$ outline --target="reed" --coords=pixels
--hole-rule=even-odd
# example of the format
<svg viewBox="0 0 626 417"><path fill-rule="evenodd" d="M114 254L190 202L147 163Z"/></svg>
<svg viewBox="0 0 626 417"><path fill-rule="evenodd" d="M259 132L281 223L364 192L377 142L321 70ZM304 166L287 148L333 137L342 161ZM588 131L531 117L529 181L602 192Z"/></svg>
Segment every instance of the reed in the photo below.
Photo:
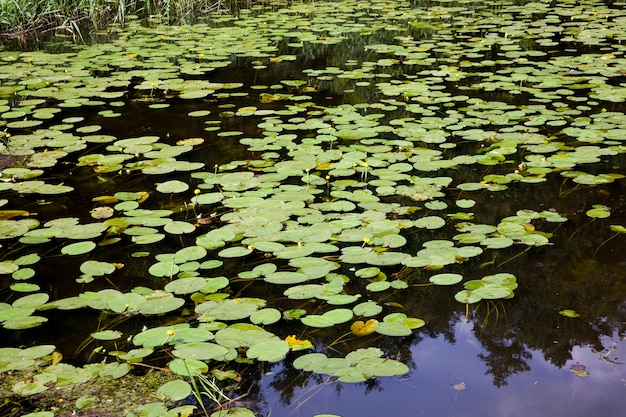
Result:
<svg viewBox="0 0 626 417"><path fill-rule="evenodd" d="M38 48L44 40L51 40L56 36L70 37L76 42L87 42L91 35L97 32L106 30L113 25L123 26L130 15L142 19L153 19L161 23L177 25L196 23L210 18L210 13L222 8L233 9L242 3L237 0L0 0L0 47L10 47L24 49Z"/></svg>

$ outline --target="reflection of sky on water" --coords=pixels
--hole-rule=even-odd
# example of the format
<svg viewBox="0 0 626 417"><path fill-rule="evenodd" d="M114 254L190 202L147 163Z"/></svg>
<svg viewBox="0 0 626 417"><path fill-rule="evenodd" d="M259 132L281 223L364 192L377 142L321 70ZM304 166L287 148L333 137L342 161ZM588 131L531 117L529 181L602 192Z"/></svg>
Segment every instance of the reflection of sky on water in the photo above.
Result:
<svg viewBox="0 0 626 417"><path fill-rule="evenodd" d="M269 405L265 416L288 416L309 417L323 413L331 413L347 417L381 416L480 417L571 417L622 416L626 411L626 365L609 364L587 347L573 348L572 359L564 368L558 368L545 361L541 352L531 351L533 357L528 362L532 370L510 376L505 387L498 388L493 385L492 376L486 373L485 364L477 356L482 350L469 324L457 324L456 331L457 342L452 345L440 338L423 340L411 349L417 368L407 378L383 378L382 390L375 389L365 394L365 386L343 384L339 390L335 382L316 387L310 386L296 394L290 406L281 405L277 399ZM626 357L626 342L616 338L604 340L605 347L618 343L610 359ZM573 364L584 364L590 376L584 378L578 377L568 369ZM452 385L465 383L465 391L456 391ZM270 392L271 388L264 385L262 389Z"/></svg>

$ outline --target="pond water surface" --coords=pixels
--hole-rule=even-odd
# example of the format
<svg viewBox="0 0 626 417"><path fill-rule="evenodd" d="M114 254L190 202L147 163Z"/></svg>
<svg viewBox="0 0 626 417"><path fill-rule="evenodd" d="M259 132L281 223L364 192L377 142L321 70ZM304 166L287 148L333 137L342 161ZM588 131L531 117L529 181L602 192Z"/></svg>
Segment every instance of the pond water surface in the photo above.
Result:
<svg viewBox="0 0 626 417"><path fill-rule="evenodd" d="M207 363L208 369L235 370L242 377L227 394L238 399L224 407L246 407L258 416L381 416L558 416L621 415L626 407L625 329L626 325L626 182L625 47L626 11L621 3L555 1L551 3L476 2L411 4L403 2L314 3L267 11L257 6L233 19L221 14L206 25L175 28L128 25L111 44L72 47L65 54L1 52L0 103L6 155L23 156L21 164L3 167L0 343L3 348L51 345L76 369L88 363L121 363L133 372L183 359ZM13 350L3 349L2 373L11 370ZM299 359L313 352L328 356L323 365ZM341 362L358 352L369 367ZM378 320L362 334L354 323ZM160 341L147 340L147 329L158 329Z"/></svg>

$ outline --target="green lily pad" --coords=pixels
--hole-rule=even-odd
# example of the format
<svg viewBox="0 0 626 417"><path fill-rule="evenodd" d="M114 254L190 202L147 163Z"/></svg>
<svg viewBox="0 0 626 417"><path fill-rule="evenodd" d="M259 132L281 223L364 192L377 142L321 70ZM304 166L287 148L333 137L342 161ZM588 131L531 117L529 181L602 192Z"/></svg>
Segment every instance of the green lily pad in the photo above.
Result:
<svg viewBox="0 0 626 417"><path fill-rule="evenodd" d="M177 180L171 180L157 185L156 190L162 193L179 193L187 191L189 189L189 185L181 181Z"/></svg>
<svg viewBox="0 0 626 417"><path fill-rule="evenodd" d="M569 309L564 309L559 311L559 314L566 317L571 318L575 318L580 317L580 314L573 310Z"/></svg>
<svg viewBox="0 0 626 417"><path fill-rule="evenodd" d="M289 350L289 344L282 340L273 340L256 344L252 346L246 351L246 355L248 358L271 362L277 362L285 358Z"/></svg>
<svg viewBox="0 0 626 417"><path fill-rule="evenodd" d="M200 375L208 371L208 365L204 362L200 360L194 359L185 359L177 358L168 362L168 367L173 373L187 377Z"/></svg>
<svg viewBox="0 0 626 417"><path fill-rule="evenodd" d="M93 250L96 246L95 242L86 241L84 242L79 242L71 244L66 246L61 249L61 253L69 255L79 255L87 253Z"/></svg>
<svg viewBox="0 0 626 417"><path fill-rule="evenodd" d="M189 359L196 360L221 360L229 353L228 349L215 343L205 342L194 342L190 343L185 343L177 344L175 348L171 353L178 358L189 360Z"/></svg>
<svg viewBox="0 0 626 417"><path fill-rule="evenodd" d="M438 285L453 285L462 281L463 276L459 274L449 273L444 273L442 274L437 274L430 277L429 280L432 283Z"/></svg>
<svg viewBox="0 0 626 417"><path fill-rule="evenodd" d="M87 260L81 264L80 269L83 274L94 276L100 276L112 274L116 268L113 264L106 262L97 261L91 260Z"/></svg>
<svg viewBox="0 0 626 417"><path fill-rule="evenodd" d="M260 325L260 324L267 325L273 324L279 321L283 317L280 311L274 308L264 308L253 313L250 317L250 321L255 324Z"/></svg>
<svg viewBox="0 0 626 417"><path fill-rule="evenodd" d="M185 300L181 298L177 298L170 295L167 295L158 297L147 299L136 306L137 311L147 315L165 314L178 309L185 303Z"/></svg>
<svg viewBox="0 0 626 417"><path fill-rule="evenodd" d="M195 277L191 277L189 278L183 278L172 281L167 284L164 289L175 294L187 294L196 292L202 290L206 286L207 282L205 278Z"/></svg>
<svg viewBox="0 0 626 417"><path fill-rule="evenodd" d="M91 337L97 340L115 340L119 339L122 335L122 332L113 330L104 330L106 331L102 331L91 333Z"/></svg>
<svg viewBox="0 0 626 417"><path fill-rule="evenodd" d="M231 258L242 257L252 253L252 249L248 247L240 246L236 247L232 247L221 250L218 254L218 256L225 258Z"/></svg>
<svg viewBox="0 0 626 417"><path fill-rule="evenodd" d="M164 400L179 401L187 397L191 394L192 390L191 386L188 382L181 380L173 380L175 381L170 381L162 385L158 388L156 392L156 396L160 399Z"/></svg>
<svg viewBox="0 0 626 417"><path fill-rule="evenodd" d="M338 309L332 310L321 315L309 315L305 316L301 319L302 323L308 326L313 327L330 327L342 323L349 321L353 316L352 310L340 308Z"/></svg>

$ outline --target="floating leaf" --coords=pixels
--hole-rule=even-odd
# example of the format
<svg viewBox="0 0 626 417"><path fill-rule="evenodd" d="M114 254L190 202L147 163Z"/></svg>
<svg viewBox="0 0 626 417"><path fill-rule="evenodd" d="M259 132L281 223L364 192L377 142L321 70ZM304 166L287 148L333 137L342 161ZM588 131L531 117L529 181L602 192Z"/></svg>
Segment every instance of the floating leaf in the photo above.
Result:
<svg viewBox="0 0 626 417"><path fill-rule="evenodd" d="M162 193L179 193L187 191L189 189L189 185L181 181L177 180L171 180L166 182L158 184L156 190Z"/></svg>
<svg viewBox="0 0 626 417"><path fill-rule="evenodd" d="M93 250L96 246L95 242L86 241L84 242L79 242L71 244L66 246L61 249L61 253L69 255L79 255L87 253Z"/></svg>
<svg viewBox="0 0 626 417"><path fill-rule="evenodd" d="M87 260L81 264L80 269L83 274L94 276L100 276L112 274L116 268L113 264L106 262L97 261L91 260Z"/></svg>
<svg viewBox="0 0 626 417"><path fill-rule="evenodd" d="M250 317L250 321L255 324L259 325L260 324L267 325L275 323L279 321L283 317L280 311L274 308L266 308L257 311L253 313Z"/></svg>
<svg viewBox="0 0 626 417"><path fill-rule="evenodd" d="M102 331L91 333L91 337L98 340L114 340L118 339L122 336L122 332L113 330L104 330L106 331Z"/></svg>
<svg viewBox="0 0 626 417"><path fill-rule="evenodd" d="M274 340L272 341L268 341L256 344L252 346L247 350L246 355L248 358L271 362L277 362L285 358L290 349L290 345L286 342L282 340Z"/></svg>
<svg viewBox="0 0 626 417"><path fill-rule="evenodd" d="M190 384L185 381L181 380L173 380L175 381L170 381L162 385L157 389L156 394L158 398L164 400L179 401L185 398L191 394L192 388Z"/></svg>
<svg viewBox="0 0 626 417"><path fill-rule="evenodd" d="M236 247L233 247L221 250L218 254L218 256L226 258L233 258L246 256L252 252L252 249L251 249L247 247L240 246Z"/></svg>
<svg viewBox="0 0 626 417"><path fill-rule="evenodd" d="M196 360L220 360L224 358L224 356L228 354L228 349L215 343L203 342L194 342L192 343L185 343L177 344L175 348L172 352L173 355L179 358L187 360L191 359Z"/></svg>
<svg viewBox="0 0 626 417"><path fill-rule="evenodd" d="M569 309L564 309L559 311L559 314L569 318L575 318L580 317L580 314L573 310Z"/></svg>
<svg viewBox="0 0 626 417"><path fill-rule="evenodd" d="M432 283L438 285L453 285L463 280L463 276L459 274L449 273L445 273L443 274L437 274L430 277L429 280Z"/></svg>

